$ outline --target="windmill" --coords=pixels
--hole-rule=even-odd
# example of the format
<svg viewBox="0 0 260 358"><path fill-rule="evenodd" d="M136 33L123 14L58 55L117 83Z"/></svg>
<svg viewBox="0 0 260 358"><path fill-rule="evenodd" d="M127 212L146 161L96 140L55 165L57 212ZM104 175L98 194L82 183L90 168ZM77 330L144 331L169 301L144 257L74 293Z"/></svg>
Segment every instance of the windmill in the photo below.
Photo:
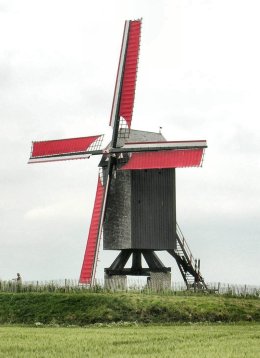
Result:
<svg viewBox="0 0 260 358"><path fill-rule="evenodd" d="M207 145L205 140L177 141L167 141L163 136L160 129L158 133L133 130L131 126L134 101L141 32L141 20L125 21L125 23L110 120L110 125L112 129L112 140L105 148L101 150L103 135L86 137L33 142L29 163L37 163L77 159L86 159L94 155L101 155L95 201L79 283L94 284L100 241L103 234L103 246L105 250L119 250L119 254L111 265L105 269L105 276L107 280L117 277L124 279L128 275L148 276L152 281L170 283L171 268L165 266L155 252L165 250L173 256L176 261L185 282L188 288L197 287L207 288L200 271L200 261L194 259L185 239L176 221L175 172L176 168L193 167L201 166L204 152ZM132 264L131 268L124 267L132 256ZM142 267L143 260L147 263L148 267Z"/></svg>

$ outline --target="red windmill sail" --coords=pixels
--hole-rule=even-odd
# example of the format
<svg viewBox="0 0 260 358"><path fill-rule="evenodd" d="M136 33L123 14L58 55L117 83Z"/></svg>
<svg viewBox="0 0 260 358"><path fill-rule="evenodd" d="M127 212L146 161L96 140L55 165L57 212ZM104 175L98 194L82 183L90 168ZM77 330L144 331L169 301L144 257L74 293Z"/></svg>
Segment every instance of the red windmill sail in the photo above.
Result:
<svg viewBox="0 0 260 358"><path fill-rule="evenodd" d="M135 170L146 169L169 168L176 168L193 167L197 167L201 165L203 154L203 149L197 149L189 150L173 150L156 152L138 153L134 153L132 154L128 163L121 167L121 170Z"/></svg>
<svg viewBox="0 0 260 358"><path fill-rule="evenodd" d="M104 187L99 176L98 180L95 200L94 205L89 232L86 248L79 280L80 283L89 284L91 283L96 268L96 264L98 249L99 242L98 241L100 225L101 224L102 208L104 193Z"/></svg>
<svg viewBox="0 0 260 358"><path fill-rule="evenodd" d="M114 95L111 113L110 124L113 128L116 118L123 118L129 129L131 126L134 103L137 73L140 43L141 33L141 20L137 20L133 21L126 21L124 31L119 62L116 82L115 86Z"/></svg>
<svg viewBox="0 0 260 358"><path fill-rule="evenodd" d="M127 143L121 148L129 151L129 159L127 163L120 168L120 170L134 170L164 168L173 168L196 167L201 166L203 157L204 149L207 145L205 140L198 140L196 141L185 141L145 142Z"/></svg>
<svg viewBox="0 0 260 358"><path fill-rule="evenodd" d="M103 139L103 135L97 135L95 136L85 137L64 139L43 141L33 142L32 145L31 155L29 161L30 164L35 163L45 162L66 160L81 159L86 159L90 157L96 150L100 149Z"/></svg>

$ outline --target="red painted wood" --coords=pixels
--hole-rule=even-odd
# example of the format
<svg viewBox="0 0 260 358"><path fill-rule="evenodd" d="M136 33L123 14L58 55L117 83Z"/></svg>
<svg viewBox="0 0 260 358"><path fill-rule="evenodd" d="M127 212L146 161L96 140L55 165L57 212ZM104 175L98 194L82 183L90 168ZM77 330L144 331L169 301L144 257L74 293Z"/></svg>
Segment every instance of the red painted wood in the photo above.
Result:
<svg viewBox="0 0 260 358"><path fill-rule="evenodd" d="M119 114L125 119L130 129L131 125L133 111L135 92L137 74L138 60L140 43L141 25L141 20L136 21L131 21L130 25L127 49L126 56L124 72L122 86L122 91L120 105L120 110Z"/></svg>
<svg viewBox="0 0 260 358"><path fill-rule="evenodd" d="M89 136L91 137L72 138L68 139L54 140L35 142L33 142L33 145L31 158L47 156L70 153L76 153L86 151L95 140L101 136Z"/></svg>
<svg viewBox="0 0 260 358"><path fill-rule="evenodd" d="M201 166L203 154L203 149L188 149L184 150L168 150L156 152L132 153L132 155L128 162L123 166L122 166L120 170L129 170L167 168L193 167Z"/></svg>
<svg viewBox="0 0 260 358"><path fill-rule="evenodd" d="M128 36L128 40L126 48L124 49L123 45L126 32L126 23L125 25L121 49L118 68L115 87L110 120L110 125L114 126L114 118L113 114L115 109L114 107L118 100L119 110L119 116L124 118L129 128L131 127L131 124L133 111L137 72L139 52L141 31L141 20L135 20L129 22ZM122 75L120 72L120 64L123 59L125 59ZM120 87L122 82L122 86L121 93L116 94L116 89ZM119 98L116 96L120 96Z"/></svg>
<svg viewBox="0 0 260 358"><path fill-rule="evenodd" d="M89 232L85 253L82 266L79 282L84 284L91 283L92 274L93 274L96 253L100 220L102 209L102 205L104 192L104 188L101 182L100 178L98 178L98 181L94 205L91 222Z"/></svg>

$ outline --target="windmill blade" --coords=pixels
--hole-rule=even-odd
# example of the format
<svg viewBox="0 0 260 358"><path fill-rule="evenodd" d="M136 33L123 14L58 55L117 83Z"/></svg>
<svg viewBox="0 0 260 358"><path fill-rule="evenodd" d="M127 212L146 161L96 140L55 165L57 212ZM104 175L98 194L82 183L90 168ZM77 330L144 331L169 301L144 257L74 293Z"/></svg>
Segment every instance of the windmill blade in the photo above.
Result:
<svg viewBox="0 0 260 358"><path fill-rule="evenodd" d="M92 287L95 282L95 278L98 256L100 243L102 234L102 230L105 212L108 191L110 186L110 175L108 174L105 185L104 185L101 172L100 172L98 180L96 195L95 200L89 232L86 248L81 271L79 282L85 284L90 284Z"/></svg>
<svg viewBox="0 0 260 358"><path fill-rule="evenodd" d="M175 168L194 167L198 167L202 165L204 151L203 147L202 149L194 148L196 149L188 149L168 150L156 151L131 153L130 158L127 163L120 168L120 170L133 170L152 169Z"/></svg>
<svg viewBox="0 0 260 358"><path fill-rule="evenodd" d="M98 180L96 194L94 205L88 237L85 253L82 266L79 282L83 284L91 284L92 282L93 272L95 271L96 267L98 251L98 241L101 222L102 209L102 205L104 194L104 188L101 179L99 175Z"/></svg>
<svg viewBox="0 0 260 358"><path fill-rule="evenodd" d="M30 164L35 163L57 161L79 159L88 159L92 155L101 154L100 148L103 140L103 135L97 135L95 136L55 140L41 141L33 142L31 152L30 158L28 162Z"/></svg>
<svg viewBox="0 0 260 358"><path fill-rule="evenodd" d="M194 141L174 141L140 142L127 143L120 148L111 149L111 152L116 153L119 160L120 170L133 170L150 169L169 168L192 167L202 166L204 150L207 146L207 142L204 140L196 140Z"/></svg>
<svg viewBox="0 0 260 358"><path fill-rule="evenodd" d="M110 119L110 124L113 128L112 146L116 147L117 138L118 136L120 127L124 134L129 132L131 125L133 111L135 92L137 72L140 42L141 28L141 19L132 21L128 20L125 23L120 56L117 75Z"/></svg>

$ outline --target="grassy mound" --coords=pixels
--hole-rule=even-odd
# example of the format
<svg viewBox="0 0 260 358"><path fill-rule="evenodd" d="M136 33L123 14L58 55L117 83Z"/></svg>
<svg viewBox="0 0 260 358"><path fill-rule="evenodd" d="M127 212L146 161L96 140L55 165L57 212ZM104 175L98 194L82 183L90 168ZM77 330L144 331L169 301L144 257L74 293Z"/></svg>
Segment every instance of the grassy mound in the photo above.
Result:
<svg viewBox="0 0 260 358"><path fill-rule="evenodd" d="M129 293L124 293L85 293L81 294L30 293L0 293L0 324L12 323L19 324L34 324L38 322L45 324L78 325L86 325L96 323L106 323L123 321L128 322L153 323L196 322L227 322L250 321L260 322L260 300L249 298L236 298L213 295L204 296L200 295L180 296L153 294Z"/></svg>

